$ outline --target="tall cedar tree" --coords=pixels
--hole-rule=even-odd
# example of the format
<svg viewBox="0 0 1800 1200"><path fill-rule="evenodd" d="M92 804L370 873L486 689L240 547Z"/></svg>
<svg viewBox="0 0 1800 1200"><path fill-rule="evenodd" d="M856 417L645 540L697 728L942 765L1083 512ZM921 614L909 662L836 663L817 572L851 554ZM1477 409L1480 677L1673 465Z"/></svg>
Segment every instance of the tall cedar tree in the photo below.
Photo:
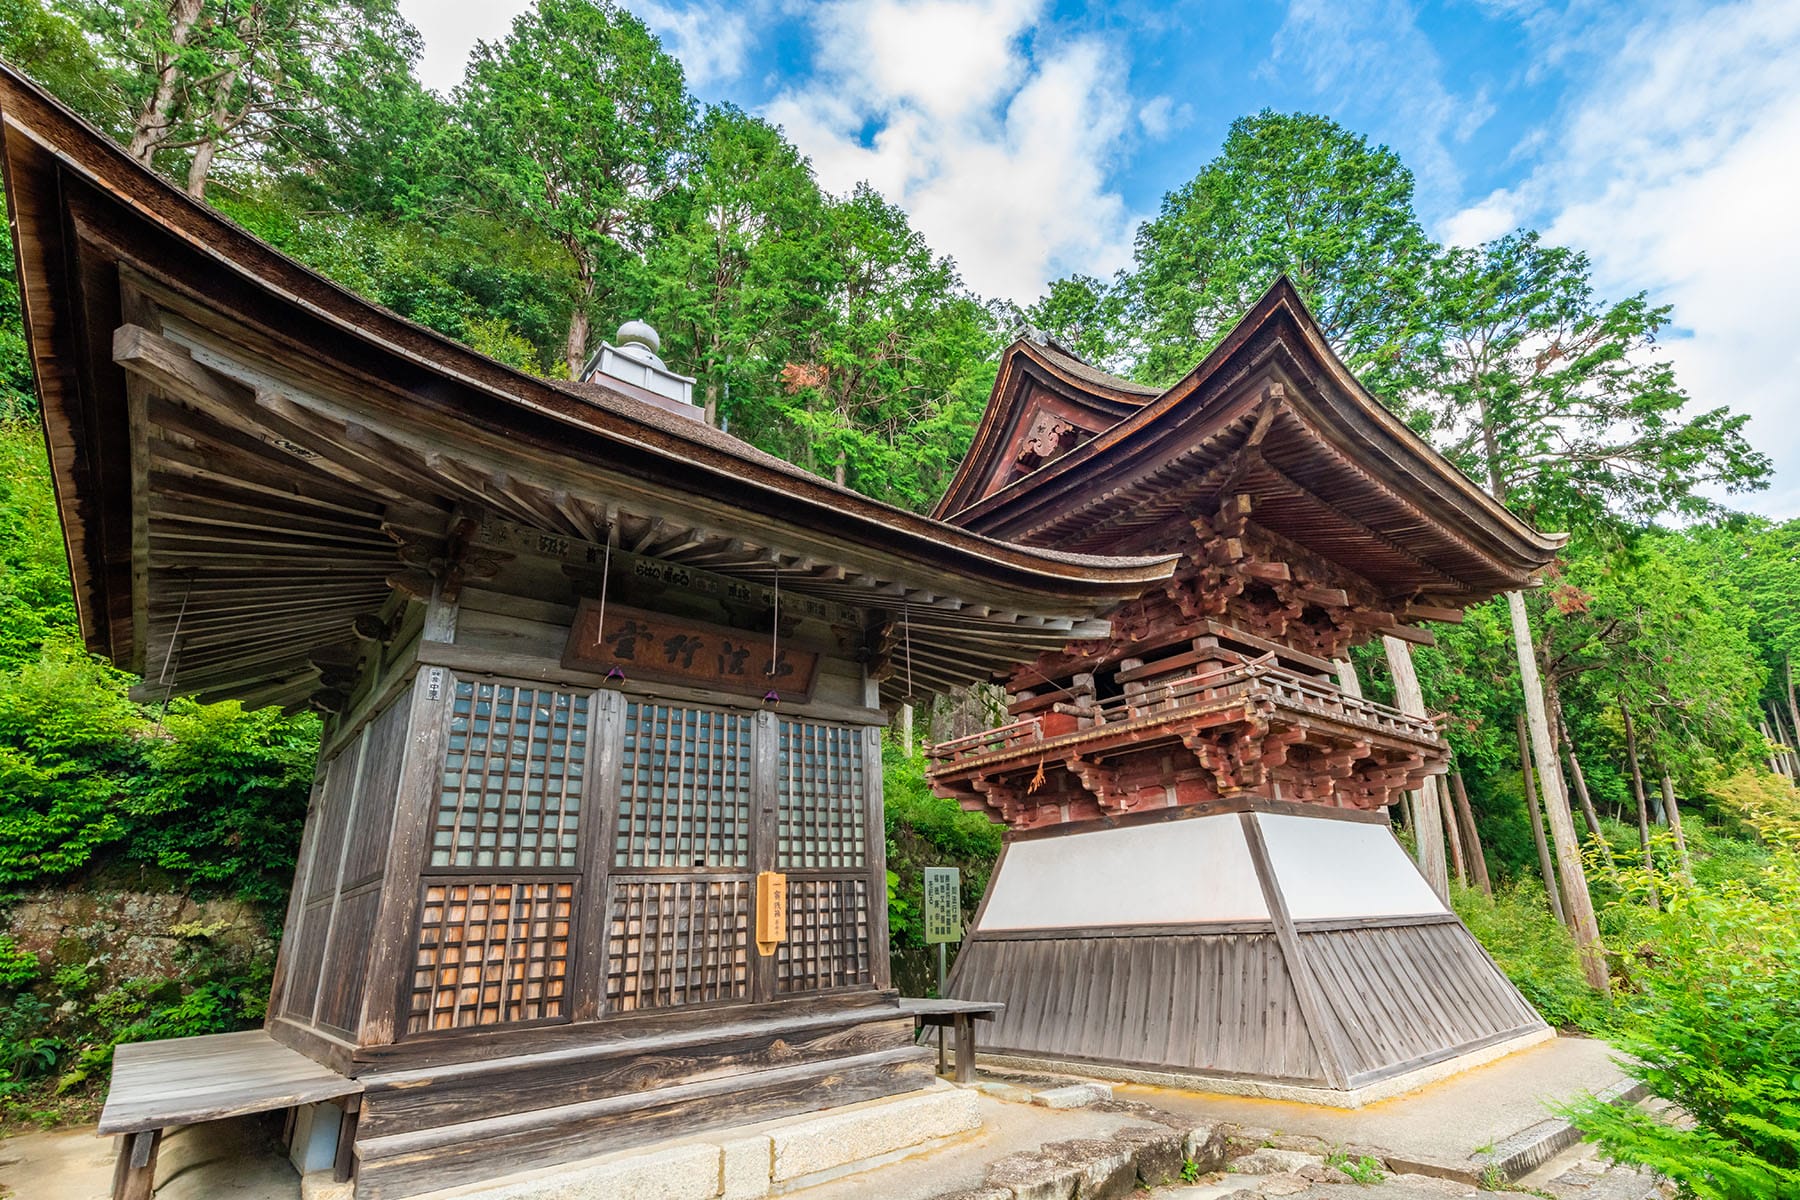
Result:
<svg viewBox="0 0 1800 1200"><path fill-rule="evenodd" d="M589 0L542 0L518 17L505 40L476 46L457 99L472 140L466 165L475 198L491 198L499 215L515 214L563 246L572 272L573 296L565 349L566 369L574 376L586 365L591 321L622 269L637 263L654 229L653 210L678 180L691 134L693 103L685 89L682 68L639 19L612 3Z"/></svg>
<svg viewBox="0 0 1800 1200"><path fill-rule="evenodd" d="M1264 112L1233 122L1220 153L1190 182L1164 197L1160 213L1137 232L1134 269L1124 279L1133 336L1142 340L1136 374L1147 383L1168 384L1191 370L1280 273L1288 275L1314 312L1332 344L1351 366L1375 382L1400 363L1417 330L1418 300L1432 249L1412 209L1413 178L1397 155L1319 115Z"/></svg>

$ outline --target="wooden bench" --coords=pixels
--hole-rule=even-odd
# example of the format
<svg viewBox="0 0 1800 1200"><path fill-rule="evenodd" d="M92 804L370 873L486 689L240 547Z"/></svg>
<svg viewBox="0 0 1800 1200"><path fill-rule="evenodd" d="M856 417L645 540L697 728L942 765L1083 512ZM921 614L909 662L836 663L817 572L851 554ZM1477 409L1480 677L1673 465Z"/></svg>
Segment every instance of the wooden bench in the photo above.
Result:
<svg viewBox="0 0 1800 1200"><path fill-rule="evenodd" d="M901 1011L914 1019L916 1032L922 1032L928 1026L952 1029L955 1046L954 1080L959 1083L972 1082L976 1055L975 1021L996 1019L1004 1010L1005 1004L998 1002L970 1001L950 999L909 999L900 1001ZM940 1072L942 1068L942 1044L940 1038Z"/></svg>
<svg viewBox="0 0 1800 1200"><path fill-rule="evenodd" d="M123 1044L115 1049L110 1088L98 1127L100 1135L118 1135L120 1144L113 1184L113 1200L149 1200L153 1192L157 1153L165 1128L289 1108L311 1102L351 1098L339 1136L335 1176L340 1180L348 1179L362 1085L274 1041L263 1029L236 1033Z"/></svg>

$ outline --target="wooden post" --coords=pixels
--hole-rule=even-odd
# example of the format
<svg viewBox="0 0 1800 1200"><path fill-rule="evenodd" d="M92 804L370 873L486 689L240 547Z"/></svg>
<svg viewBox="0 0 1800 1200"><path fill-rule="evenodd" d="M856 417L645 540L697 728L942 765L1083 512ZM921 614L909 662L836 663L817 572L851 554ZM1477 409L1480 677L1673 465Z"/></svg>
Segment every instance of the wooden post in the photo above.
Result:
<svg viewBox="0 0 1800 1200"><path fill-rule="evenodd" d="M1691 862L1683 831L1672 779L1669 773L1665 769L1661 782L1662 792L1669 825L1674 834L1681 863L1682 875L1691 882L1692 878Z"/></svg>
<svg viewBox="0 0 1800 1200"><path fill-rule="evenodd" d="M1363 699L1363 694L1354 665L1348 658L1332 660L1338 678L1340 690L1352 698Z"/></svg>
<svg viewBox="0 0 1800 1200"><path fill-rule="evenodd" d="M1546 768L1540 772L1543 796L1561 875L1567 911L1589 984L1599 991L1610 992L1607 967L1572 819L1550 733L1545 698L1532 645L1531 632L1521 592L1507 593L1532 745L1537 761Z"/></svg>
<svg viewBox="0 0 1800 1200"><path fill-rule="evenodd" d="M1538 804L1525 716L1522 712L1517 717L1517 729L1523 788L1531 829L1550 908L1559 923L1566 926L1568 922L1562 903L1553 865L1544 834L1542 816Z"/></svg>
<svg viewBox="0 0 1800 1200"><path fill-rule="evenodd" d="M970 1083L974 1081L975 1065L975 1043L973 1026L974 1018L971 1013L959 1012L953 1017L955 1049L954 1079L958 1083Z"/></svg>
<svg viewBox="0 0 1800 1200"><path fill-rule="evenodd" d="M1461 773L1457 771L1450 776L1451 789L1463 830L1466 853L1477 884L1485 895L1492 896L1491 879L1478 831Z"/></svg>
<svg viewBox="0 0 1800 1200"><path fill-rule="evenodd" d="M353 1151L360 1118L361 1095L352 1095L345 1102L339 1128L337 1147L333 1167L333 1180L342 1183L350 1180L354 1171L355 1163Z"/></svg>
<svg viewBox="0 0 1800 1200"><path fill-rule="evenodd" d="M1416 855L1421 871L1434 890L1447 901L1449 897L1448 872L1445 856L1445 836L1437 776L1426 777L1423 787L1411 795L1411 815L1415 821ZM1408 643L1390 636L1384 636L1383 643L1395 685L1397 705L1403 713L1425 717L1427 712Z"/></svg>
<svg viewBox="0 0 1800 1200"><path fill-rule="evenodd" d="M119 1146L112 1191L113 1200L153 1200L155 1168L163 1130L155 1129L122 1135L118 1140Z"/></svg>

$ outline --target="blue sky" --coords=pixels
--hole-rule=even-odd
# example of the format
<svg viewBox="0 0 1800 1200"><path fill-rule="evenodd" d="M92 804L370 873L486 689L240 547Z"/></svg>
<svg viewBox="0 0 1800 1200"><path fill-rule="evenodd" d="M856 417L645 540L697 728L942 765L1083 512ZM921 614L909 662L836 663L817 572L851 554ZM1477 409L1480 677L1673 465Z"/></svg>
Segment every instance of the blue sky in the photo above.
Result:
<svg viewBox="0 0 1800 1200"><path fill-rule="evenodd" d="M1047 280L1074 270L1106 275L1128 262L1133 228L1215 153L1232 119L1265 108L1322 112L1398 151L1417 176L1419 214L1436 238L1469 245L1526 224L1590 253L1602 295L1644 291L1675 308L1675 328L1663 343L1696 403L1752 412L1752 440L1777 461L1775 486L1733 504L1783 517L1800 515L1800 0L1753 0L1724 4L1530 0L1335 0L1078 3L1074 0L625 0L682 60L697 96L734 102L780 122L833 191L868 179L902 207L979 293L1029 301ZM476 39L501 37L526 0L401 0L426 39L425 82L448 91Z"/></svg>

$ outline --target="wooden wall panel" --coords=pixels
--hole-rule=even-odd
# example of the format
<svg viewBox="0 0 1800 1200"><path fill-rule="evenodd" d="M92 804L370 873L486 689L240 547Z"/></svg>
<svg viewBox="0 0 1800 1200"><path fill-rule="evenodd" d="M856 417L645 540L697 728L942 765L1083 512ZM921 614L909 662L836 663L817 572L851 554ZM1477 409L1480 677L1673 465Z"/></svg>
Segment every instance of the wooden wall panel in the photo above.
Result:
<svg viewBox="0 0 1800 1200"><path fill-rule="evenodd" d="M865 877L840 878L792 878L789 882L788 940L776 949L776 989L783 994L871 984L869 886Z"/></svg>
<svg viewBox="0 0 1800 1200"><path fill-rule="evenodd" d="M948 991L957 998L1002 1001L1008 1007L982 1041L997 1052L1128 1064L1156 1068L1318 1082L1323 1072L1301 1013L1280 947L1272 932L1217 934L1202 933L973 939L964 946Z"/></svg>
<svg viewBox="0 0 1800 1200"><path fill-rule="evenodd" d="M409 1033L566 1017L570 948L576 884L571 878L487 879L470 877L425 882L408 1027Z"/></svg>
<svg viewBox="0 0 1800 1200"><path fill-rule="evenodd" d="M750 999L751 981L753 877L749 876L614 875L610 878L610 922L606 950L606 1009L611 1013Z"/></svg>
<svg viewBox="0 0 1800 1200"><path fill-rule="evenodd" d="M404 694L369 724L367 745L361 763L362 781L354 820L345 850L341 891L351 891L381 877L392 835L392 822L406 740L406 727L410 706Z"/></svg>
<svg viewBox="0 0 1800 1200"><path fill-rule="evenodd" d="M588 694L462 679L456 681L428 868L468 868L497 871L576 869L589 719Z"/></svg>
<svg viewBox="0 0 1800 1200"><path fill-rule="evenodd" d="M1544 1027L1541 1018L1483 953L1471 933L1457 921L1300 932L1300 944L1317 977L1328 1008L1344 1032L1353 1080L1396 1073L1490 1041Z"/></svg>
<svg viewBox="0 0 1800 1200"><path fill-rule="evenodd" d="M326 902L316 905L308 905L303 913L296 944L292 947L286 987L283 995L282 1015L304 1024L311 1025L321 973L331 910L329 897Z"/></svg>
<svg viewBox="0 0 1800 1200"><path fill-rule="evenodd" d="M371 943L374 935L380 895L378 888L371 882L359 890L341 896L334 913L332 934L320 980L316 1022L347 1038L353 1038L361 1011Z"/></svg>

